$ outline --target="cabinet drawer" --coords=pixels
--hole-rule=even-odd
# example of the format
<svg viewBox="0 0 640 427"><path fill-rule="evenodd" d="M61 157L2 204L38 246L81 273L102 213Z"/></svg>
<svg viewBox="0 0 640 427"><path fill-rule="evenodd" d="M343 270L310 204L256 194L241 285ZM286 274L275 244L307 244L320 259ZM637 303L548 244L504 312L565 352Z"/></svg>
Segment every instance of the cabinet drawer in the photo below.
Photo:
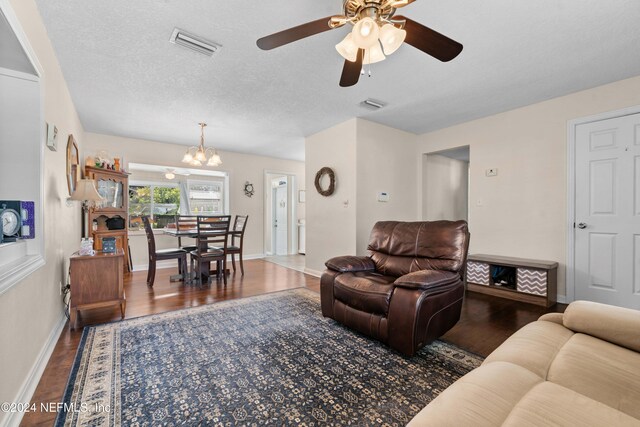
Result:
<svg viewBox="0 0 640 427"><path fill-rule="evenodd" d="M530 294L543 296L547 296L547 286L548 280L547 275L547 271L543 270L530 269L526 268L517 268L517 291Z"/></svg>
<svg viewBox="0 0 640 427"><path fill-rule="evenodd" d="M467 264L467 281L471 283L487 286L489 286L490 282L490 271L489 264L479 262L469 261Z"/></svg>

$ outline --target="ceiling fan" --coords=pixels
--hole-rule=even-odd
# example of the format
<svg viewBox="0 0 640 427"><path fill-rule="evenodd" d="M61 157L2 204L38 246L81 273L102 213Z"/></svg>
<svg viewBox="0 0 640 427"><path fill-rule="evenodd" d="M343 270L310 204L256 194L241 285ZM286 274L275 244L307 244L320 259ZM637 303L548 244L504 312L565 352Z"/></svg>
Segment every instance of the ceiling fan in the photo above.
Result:
<svg viewBox="0 0 640 427"><path fill-rule="evenodd" d="M345 61L339 86L346 87L355 85L358 81L363 65L378 62L394 52L405 42L443 62L451 61L462 51L463 45L423 25L403 16L395 16L396 9L406 6L416 0L344 0L344 15L336 15L314 21L266 36L257 40L258 48L265 50L270 50L304 38L349 24L353 25L353 30L335 47Z"/></svg>

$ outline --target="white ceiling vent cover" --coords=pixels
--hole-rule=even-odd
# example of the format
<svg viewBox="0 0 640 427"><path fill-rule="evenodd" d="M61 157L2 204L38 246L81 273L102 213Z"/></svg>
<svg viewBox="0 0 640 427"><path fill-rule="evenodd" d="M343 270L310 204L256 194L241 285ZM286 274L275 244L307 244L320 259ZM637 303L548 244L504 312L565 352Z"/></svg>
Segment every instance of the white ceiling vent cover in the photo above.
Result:
<svg viewBox="0 0 640 427"><path fill-rule="evenodd" d="M386 106L386 103L385 103L381 101L369 98L361 102L360 105L364 108L371 110L378 110Z"/></svg>
<svg viewBox="0 0 640 427"><path fill-rule="evenodd" d="M171 36L170 41L172 43L188 48L197 52L212 57L222 46L216 43L208 41L200 37L196 36L178 28L175 28Z"/></svg>

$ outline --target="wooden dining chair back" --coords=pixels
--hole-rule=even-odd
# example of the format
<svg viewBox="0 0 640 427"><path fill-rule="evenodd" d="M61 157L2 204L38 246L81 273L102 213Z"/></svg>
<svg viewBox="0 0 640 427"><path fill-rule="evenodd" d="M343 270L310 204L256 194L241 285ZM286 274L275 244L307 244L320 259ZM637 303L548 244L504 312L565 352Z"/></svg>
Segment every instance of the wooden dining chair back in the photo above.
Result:
<svg viewBox="0 0 640 427"><path fill-rule="evenodd" d="M231 219L230 215L223 216L197 216L197 226L196 249L191 252L192 265L197 264L196 277L201 283L202 277L202 270L203 266L207 266L209 272L211 262L215 261L217 265L217 277L222 276L225 285L227 284L226 265L228 235Z"/></svg>
<svg viewBox="0 0 640 427"><path fill-rule="evenodd" d="M236 215L235 218L231 236L231 245L227 248L227 252L231 255L232 264L234 273L236 271L235 256L237 254L239 258L241 273L244 276L243 255L243 246L244 236L248 219L248 215Z"/></svg>
<svg viewBox="0 0 640 427"><path fill-rule="evenodd" d="M177 259L179 264L178 267L181 274L186 275L187 271L187 253L185 250L178 248L174 248L157 250L156 245L155 238L151 224L148 216L143 216L142 218L148 243L149 264L147 278L147 284L149 287L153 287L155 279L156 267L157 261L175 259Z"/></svg>
<svg viewBox="0 0 640 427"><path fill-rule="evenodd" d="M189 252L196 249L196 244L186 245L182 245L182 240L183 236L180 235L179 232L186 232L197 229L197 215L175 215L175 221L179 247Z"/></svg>

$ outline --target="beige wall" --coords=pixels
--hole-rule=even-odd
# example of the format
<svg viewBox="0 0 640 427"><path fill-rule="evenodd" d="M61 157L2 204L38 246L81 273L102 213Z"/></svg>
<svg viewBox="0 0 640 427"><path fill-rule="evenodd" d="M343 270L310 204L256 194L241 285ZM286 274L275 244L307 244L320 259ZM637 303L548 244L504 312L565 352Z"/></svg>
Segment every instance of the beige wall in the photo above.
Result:
<svg viewBox="0 0 640 427"><path fill-rule="evenodd" d="M249 257L262 256L264 252L264 171L270 171L290 173L296 176L296 186L300 189L304 189L304 162L230 152L219 151L223 161L222 166L216 169L229 173L229 211L231 215L248 213L249 217L245 237L245 255ZM126 164L131 162L179 168L185 166L181 161L187 146L90 133L86 133L85 153L93 154L106 149L110 157L120 156ZM147 245L143 233L131 233L130 240L134 265L145 265L147 258ZM158 236L157 243L158 249L173 247L178 243L174 237ZM251 198L244 195L244 185L246 181L253 183L255 192ZM297 203L296 197L297 218L305 218L305 204Z"/></svg>
<svg viewBox="0 0 640 427"><path fill-rule="evenodd" d="M416 180L415 152L416 136L411 134L361 119L353 119L306 138L307 216L306 268L313 272L324 270L324 262L330 258L341 255L365 254L371 228L376 221L388 219L411 220L416 218L415 184ZM331 197L324 197L315 192L314 181L316 172L325 165L333 168L336 174L336 192ZM377 194L383 191L391 195L388 203L377 202Z"/></svg>
<svg viewBox="0 0 640 427"><path fill-rule="evenodd" d="M423 178L422 219L427 221L444 220L468 220L468 194L469 162L450 158L439 154L423 155Z"/></svg>
<svg viewBox="0 0 640 427"><path fill-rule="evenodd" d="M357 119L357 164L356 168L357 196L357 254L366 256L371 229L376 222L382 220L395 220L408 221L416 219L416 206L415 191L417 176L417 169L415 165L415 151L417 136L412 134L365 120ZM378 202L377 195L381 192L389 193L389 202Z"/></svg>
<svg viewBox="0 0 640 427"><path fill-rule="evenodd" d="M419 136L417 163L422 177L422 154L469 144L471 153L470 172L470 210L471 252L559 261L561 265L559 272L559 295L565 295L566 244L567 228L567 124L569 120L640 104L640 77L636 77L455 126ZM486 177L484 171L489 168L498 168L498 177ZM417 193L422 207L422 189L420 184Z"/></svg>
<svg viewBox="0 0 640 427"><path fill-rule="evenodd" d="M356 134L357 120L353 119L313 135L306 138L305 148L306 170L306 201L307 207L306 230L306 268L314 272L324 271L324 262L329 258L340 255L356 254ZM325 197L317 193L314 184L316 172L325 166L333 169L336 175L336 190L332 196Z"/></svg>
<svg viewBox="0 0 640 427"><path fill-rule="evenodd" d="M32 384L37 384L40 373L35 370L38 361L46 363L48 355L44 351L48 343L57 341L60 326L64 318L59 283L65 281L69 255L78 248L81 235L81 219L79 206L67 207L65 203L68 193L65 175L66 163L66 141L68 134L72 133L78 142L81 150L84 142L84 134L58 63L35 4L34 0L9 0L10 4L21 24L43 70L44 98L44 121L57 125L59 144L57 152L44 149L44 230L35 230L45 236L46 265L0 296L0 398L0 402L13 402L25 395L30 398L27 382L33 374ZM8 421L7 413L0 413L0 425ZM42 205L35 209L43 209Z"/></svg>

